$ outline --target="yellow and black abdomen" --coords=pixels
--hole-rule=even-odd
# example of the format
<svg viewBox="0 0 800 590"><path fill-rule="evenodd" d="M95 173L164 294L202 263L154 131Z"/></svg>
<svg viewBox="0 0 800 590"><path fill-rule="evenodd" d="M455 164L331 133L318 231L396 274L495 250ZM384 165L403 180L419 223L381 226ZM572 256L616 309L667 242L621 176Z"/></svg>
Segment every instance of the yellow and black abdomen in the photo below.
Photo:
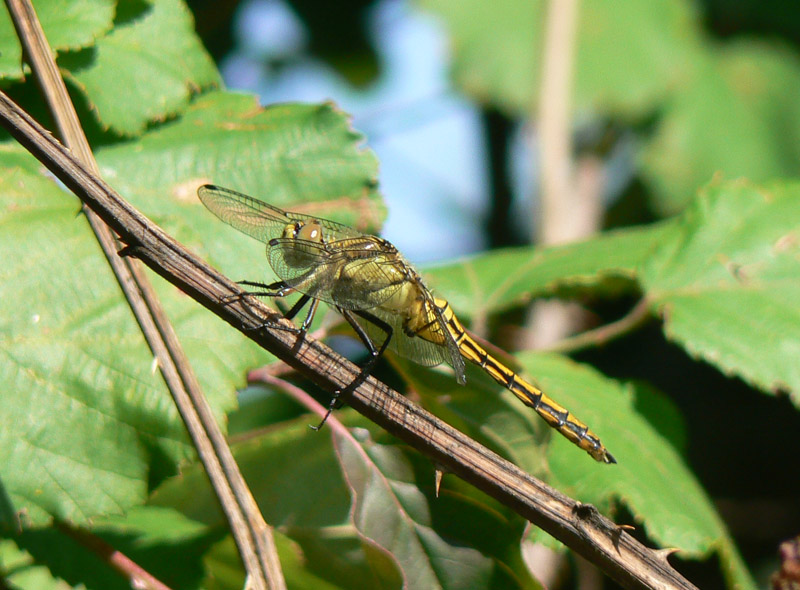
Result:
<svg viewBox="0 0 800 590"><path fill-rule="evenodd" d="M447 323L447 327L463 358L477 365L493 378L496 382L510 390L526 405L534 409L546 422L574 444L587 452L598 461L606 463L617 463L614 458L603 445L598 436L591 431L586 424L574 417L569 411L546 395L539 389L521 378L518 374L510 369L493 357L471 337L457 318L447 302L436 298L435 302Z"/></svg>

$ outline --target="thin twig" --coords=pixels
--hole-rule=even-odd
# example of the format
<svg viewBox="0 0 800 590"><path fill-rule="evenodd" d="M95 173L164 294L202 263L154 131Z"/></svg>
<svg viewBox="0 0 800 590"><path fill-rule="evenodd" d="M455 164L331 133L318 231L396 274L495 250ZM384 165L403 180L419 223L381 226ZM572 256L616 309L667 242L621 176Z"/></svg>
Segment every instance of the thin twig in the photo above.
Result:
<svg viewBox="0 0 800 590"><path fill-rule="evenodd" d="M210 409L174 331L140 264L134 260L117 256L120 244L109 228L89 209L84 207L87 218L154 355L158 360L158 365L209 476L226 515L253 588L283 590L285 586L271 528L266 525L255 501L244 480ZM5 0L27 58L44 94L60 133L66 144L93 173L100 174L96 162L53 58L53 54L29 0Z"/></svg>
<svg viewBox="0 0 800 590"><path fill-rule="evenodd" d="M542 57L541 86L536 109L531 118L537 124L540 148L538 152L541 174L541 198L537 213L534 217L538 226L538 241L543 244L553 244L568 241L573 238L576 228L584 214L573 184L571 118L575 46L579 0L552 0L547 2Z"/></svg>
<svg viewBox="0 0 800 590"><path fill-rule="evenodd" d="M664 555L645 547L590 506L578 503L528 474L440 420L371 376L351 394L343 395L343 401L441 466L503 503L583 556L625 587L633 589L672 588L688 589L695 588L670 566ZM264 326L264 320L276 321L274 312L259 301L245 298L226 304L220 302L243 294L238 286L188 251L125 201L102 180L91 173L62 146L0 91L0 123L59 179L118 233L129 249L157 273L257 343L328 391L343 388L359 375L359 368L321 343L308 338L302 339L287 331Z"/></svg>
<svg viewBox="0 0 800 590"><path fill-rule="evenodd" d="M615 339L625 335L647 322L651 317L650 302L644 297L624 316L618 320L588 331L563 339L547 349L548 351L568 354L585 348L602 346Z"/></svg>
<svg viewBox="0 0 800 590"><path fill-rule="evenodd" d="M56 521L56 526L59 530L92 552L129 581L132 588L147 590L171 590L168 586L157 579L126 555L116 549L104 540L90 532L74 527L62 521Z"/></svg>
<svg viewBox="0 0 800 590"><path fill-rule="evenodd" d="M537 237L540 244L550 245L578 240L597 231L600 220L600 209L599 191L580 190L575 174L571 122L575 54L577 50L577 33L580 10L580 0L550 0L546 3L546 17L544 21L544 44L542 50L541 84L535 109L531 114L531 122L535 122L539 131L538 167L541 173L539 206L533 217L538 225ZM585 324L585 312L577 305L555 300L535 301L528 314L525 323L527 333L523 346L532 349L547 348Z"/></svg>
<svg viewBox="0 0 800 590"><path fill-rule="evenodd" d="M542 52L541 85L531 121L537 124L539 143L537 168L541 170L538 210L532 218L536 220L538 243L545 245L572 242L586 237L597 231L601 217L600 191L602 187L602 173L588 174L600 170L592 159L576 164L573 160L572 124L571 119L574 70L580 0L550 0L546 5L546 14ZM545 348L582 326L584 315L579 307L556 301L539 301L533 307L526 322L529 328L523 348Z"/></svg>

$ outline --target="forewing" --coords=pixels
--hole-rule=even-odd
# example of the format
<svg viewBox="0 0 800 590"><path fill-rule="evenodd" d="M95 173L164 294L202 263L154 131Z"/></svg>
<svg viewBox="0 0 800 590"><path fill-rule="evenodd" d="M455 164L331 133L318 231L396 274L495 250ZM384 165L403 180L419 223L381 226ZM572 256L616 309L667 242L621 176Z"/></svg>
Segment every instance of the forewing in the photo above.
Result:
<svg viewBox="0 0 800 590"><path fill-rule="evenodd" d="M238 192L214 185L203 185L198 190L198 196L203 204L220 219L238 230L266 244L271 239L281 236L284 228L292 222L287 213L268 204Z"/></svg>
<svg viewBox="0 0 800 590"><path fill-rule="evenodd" d="M311 217L299 213L289 212L285 214L293 221L298 221L307 222L312 220L320 224L324 229L324 234L326 241L331 242L339 240L348 239L369 237L353 228L333 221L316 217Z"/></svg>

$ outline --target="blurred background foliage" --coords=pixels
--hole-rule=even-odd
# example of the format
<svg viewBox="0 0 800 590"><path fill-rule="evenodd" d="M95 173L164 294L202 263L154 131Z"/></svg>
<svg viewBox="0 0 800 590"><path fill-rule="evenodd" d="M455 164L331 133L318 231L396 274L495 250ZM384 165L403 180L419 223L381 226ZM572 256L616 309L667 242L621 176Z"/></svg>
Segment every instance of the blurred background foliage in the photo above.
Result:
<svg viewBox="0 0 800 590"><path fill-rule="evenodd" d="M384 233L414 260L440 259L485 248L533 241L530 214L537 196L536 129L532 126L541 44L543 2L460 0L377 1L349 0L332 5L311 0L288 0L277 12L285 11L300 33L280 48L268 47L280 34L252 31L240 20L257 6L276 11L276 2L251 0L234 5L203 0L190 2L206 45L219 63L229 85L258 91L265 103L283 99L294 89L306 100L333 98L345 106L380 157L382 188L391 212ZM681 211L701 187L716 175L759 182L798 175L800 164L800 11L792 0L718 0L617 3L581 1L573 103L575 158L600 157L605 173L605 228L611 228L663 219ZM779 459L796 446L800 417L785 397L759 395L747 385L693 359L665 339L658 326L651 326L615 344L578 355L614 377L648 379L675 399L687 421L689 462L713 497L751 566L764 573L775 565L776 542L800 531L800 472ZM618 318L629 302L600 305L595 311L604 319ZM320 80L298 90L299 73L319 72ZM419 88L390 92L404 83Z"/></svg>

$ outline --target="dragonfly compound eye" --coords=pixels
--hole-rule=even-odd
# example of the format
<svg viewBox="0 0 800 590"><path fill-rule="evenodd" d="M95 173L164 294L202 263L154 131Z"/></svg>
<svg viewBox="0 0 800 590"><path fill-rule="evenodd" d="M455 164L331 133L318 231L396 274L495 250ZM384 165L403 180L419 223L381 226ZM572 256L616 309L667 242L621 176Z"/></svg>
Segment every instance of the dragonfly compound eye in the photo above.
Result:
<svg viewBox="0 0 800 590"><path fill-rule="evenodd" d="M294 237L297 239L312 242L319 243L323 243L323 234L321 225L316 222L309 222L304 224L303 224L297 229Z"/></svg>

